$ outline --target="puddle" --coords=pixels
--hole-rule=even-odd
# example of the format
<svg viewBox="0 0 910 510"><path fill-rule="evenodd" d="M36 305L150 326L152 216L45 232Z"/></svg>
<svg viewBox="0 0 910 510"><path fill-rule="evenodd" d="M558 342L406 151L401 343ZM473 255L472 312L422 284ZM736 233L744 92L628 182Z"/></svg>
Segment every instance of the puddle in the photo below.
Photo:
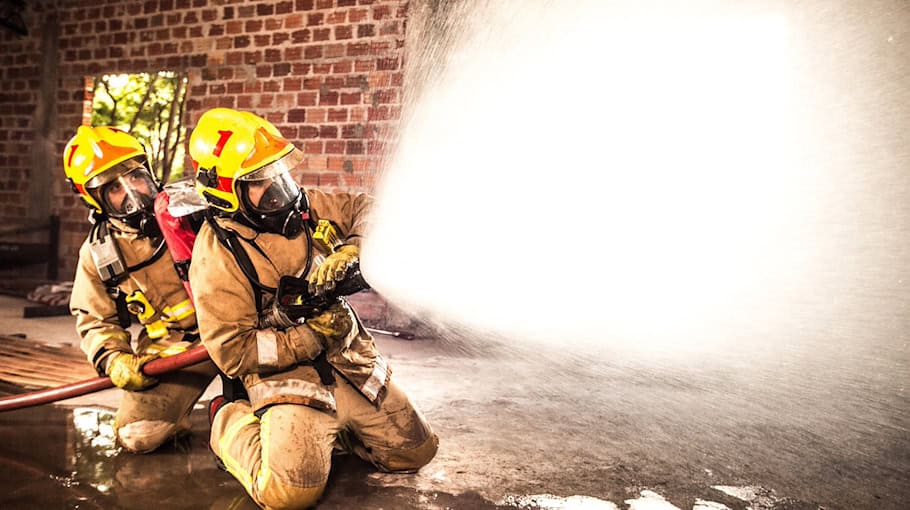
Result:
<svg viewBox="0 0 910 510"><path fill-rule="evenodd" d="M0 492L0 506L3 510L49 508L122 510L197 509L254 510L258 508L230 475L217 469L207 445L208 425L204 411L194 411L192 415L192 435L167 444L152 454L134 456L116 445L113 426L114 412L110 409L94 407L39 406L0 414ZM320 509L378 509L400 508L484 510L501 508L473 492L458 495L369 484L368 476L376 471L365 462L350 456L340 456L333 461L333 470Z"/></svg>

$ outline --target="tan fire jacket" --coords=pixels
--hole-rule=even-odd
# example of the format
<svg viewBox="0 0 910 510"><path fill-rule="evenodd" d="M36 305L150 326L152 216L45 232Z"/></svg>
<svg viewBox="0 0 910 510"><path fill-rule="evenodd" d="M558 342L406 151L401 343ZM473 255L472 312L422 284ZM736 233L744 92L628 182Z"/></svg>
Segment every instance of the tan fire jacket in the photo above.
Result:
<svg viewBox="0 0 910 510"><path fill-rule="evenodd" d="M210 225L204 224L196 239L190 273L190 279L196 301L201 337L214 362L229 376L242 378L255 410L274 403L296 403L324 409L335 409L335 401L330 389L321 382L312 360L325 350L328 362L372 403L381 399L392 372L358 319L354 333L346 339L347 345L324 345L326 339L304 324L281 328L264 327L258 312L252 287L230 250L221 244ZM292 240L272 233L259 233L232 220L219 218L217 224L237 234L263 285L275 288L282 275L302 276L305 269L309 231ZM358 244L366 228L365 217L372 200L365 194L327 194L318 190L308 190L312 218L332 220L338 228L340 238L349 244ZM313 243L314 254L310 266L315 268L325 254ZM263 310L268 310L275 296L263 292Z"/></svg>
<svg viewBox="0 0 910 510"><path fill-rule="evenodd" d="M135 352L144 353L158 352L164 355L177 353L197 343L195 310L175 270L172 257L165 247L165 253L152 264L131 272L117 287L136 304L144 299L152 307L137 317L144 327L138 337ZM81 337L81 347L99 374L104 375L107 360L113 352L134 352L131 346L131 334L119 325L116 302L108 293L90 253L89 239L81 247L70 304L71 313L76 317L77 330ZM115 220L111 220L111 235L119 247L127 267L134 267L149 259L158 245L147 238L140 238L136 232ZM183 341L184 333L193 333L190 343Z"/></svg>

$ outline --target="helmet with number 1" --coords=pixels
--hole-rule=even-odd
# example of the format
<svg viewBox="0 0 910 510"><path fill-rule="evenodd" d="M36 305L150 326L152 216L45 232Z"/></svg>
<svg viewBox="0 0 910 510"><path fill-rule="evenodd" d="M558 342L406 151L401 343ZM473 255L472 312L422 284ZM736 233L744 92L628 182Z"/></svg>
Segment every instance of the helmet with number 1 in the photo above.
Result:
<svg viewBox="0 0 910 510"><path fill-rule="evenodd" d="M117 219L134 228L142 230L153 229L155 224L153 207L154 199L158 192L158 184L148 167L146 153L141 143L128 133L113 127L105 126L100 127L80 126L64 149L63 158L64 171L67 179L86 204L98 214Z"/></svg>
<svg viewBox="0 0 910 510"><path fill-rule="evenodd" d="M203 113L190 137L189 150L196 172L197 190L212 206L261 231L277 233L293 239L302 232L308 207L306 196L289 173L303 160L303 153L281 135L274 125L253 113L224 108L216 108Z"/></svg>

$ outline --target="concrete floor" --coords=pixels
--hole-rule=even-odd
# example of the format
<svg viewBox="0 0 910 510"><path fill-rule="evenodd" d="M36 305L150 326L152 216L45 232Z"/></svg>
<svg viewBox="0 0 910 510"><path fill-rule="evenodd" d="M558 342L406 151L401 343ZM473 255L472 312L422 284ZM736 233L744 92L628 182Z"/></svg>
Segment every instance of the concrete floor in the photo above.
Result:
<svg viewBox="0 0 910 510"><path fill-rule="evenodd" d="M528 351L497 338L449 334L410 341L378 336L379 349L391 359L395 376L427 415L442 440L437 458L416 475L383 475L355 457L337 456L321 509L491 509L495 508L667 510L904 509L910 500L910 396L905 388L910 379L910 351L906 344L886 351L867 346L861 351L819 348L815 343L761 357L753 350L724 360L696 359L685 363L614 353L589 353L583 358L560 352ZM0 508L212 508L255 508L236 481L216 468L206 445L207 423L201 403L193 415L193 435L148 456L134 456L121 452L113 443L109 424L120 393L110 390L52 405L0 414ZM3 331L49 342L76 343L71 317L19 319L24 300L0 296L0 321ZM203 400L218 392L212 386Z"/></svg>

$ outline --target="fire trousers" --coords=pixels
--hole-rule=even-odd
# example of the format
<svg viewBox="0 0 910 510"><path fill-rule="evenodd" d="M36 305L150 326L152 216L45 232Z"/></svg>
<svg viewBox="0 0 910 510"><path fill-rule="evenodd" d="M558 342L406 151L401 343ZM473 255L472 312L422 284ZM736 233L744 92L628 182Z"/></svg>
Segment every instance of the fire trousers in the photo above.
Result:
<svg viewBox="0 0 910 510"><path fill-rule="evenodd" d="M238 479L255 502L266 509L295 509L312 507L321 496L328 480L332 451L337 442L385 472L413 472L428 463L436 455L438 440L423 415L394 382L389 382L388 392L378 409L341 377L337 377L334 389L337 411L331 412L294 404L278 404L268 407L259 419L253 413L249 403L241 400L227 405L218 412L212 425L210 445L232 475Z"/></svg>
<svg viewBox="0 0 910 510"><path fill-rule="evenodd" d="M189 430L190 414L195 404L217 374L217 368L210 360L180 370L160 375L158 384L145 390L136 392L125 391L115 418L115 429L118 441L124 448L134 453L147 453L156 449L166 441L181 433Z"/></svg>

